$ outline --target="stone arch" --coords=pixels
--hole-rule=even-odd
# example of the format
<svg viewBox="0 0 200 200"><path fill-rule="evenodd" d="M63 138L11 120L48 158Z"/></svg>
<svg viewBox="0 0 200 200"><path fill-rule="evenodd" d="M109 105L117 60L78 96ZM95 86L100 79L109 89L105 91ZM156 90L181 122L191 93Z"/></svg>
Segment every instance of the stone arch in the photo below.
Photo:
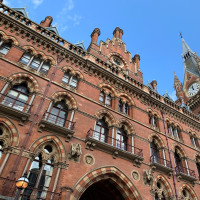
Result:
<svg viewBox="0 0 200 200"><path fill-rule="evenodd" d="M47 56L41 51L37 51L37 56L41 56L42 60L47 60Z"/></svg>
<svg viewBox="0 0 200 200"><path fill-rule="evenodd" d="M10 81L12 86L16 84L19 84L23 82L26 82L30 92L32 93L33 92L39 92L39 85L36 79L29 74L23 73L15 73L8 77L9 81Z"/></svg>
<svg viewBox="0 0 200 200"><path fill-rule="evenodd" d="M99 84L100 89L103 90L105 88L113 92L111 93L115 96L117 96L117 93L115 89L111 86L105 83L100 83L102 84Z"/></svg>
<svg viewBox="0 0 200 200"><path fill-rule="evenodd" d="M173 196L173 191L169 183L166 178L161 175L157 175L154 179L152 187L152 190L155 191L157 190L157 186L156 186L158 181L162 181L160 182L164 185L165 189L164 187L164 193L166 196L167 197L173 197L174 195Z"/></svg>
<svg viewBox="0 0 200 200"><path fill-rule="evenodd" d="M57 92L52 95L52 98L54 102L55 103L62 100L65 100L66 105L70 106L69 107L69 109L77 109L77 103L74 97L70 94L64 91L59 91L61 92Z"/></svg>
<svg viewBox="0 0 200 200"><path fill-rule="evenodd" d="M8 119L4 117L1 117L0 115L0 126L3 126L4 129L5 127L6 135L4 139L4 135L2 139L4 140L5 143L6 141L6 146L18 146L19 142L19 136L16 126ZM9 140L11 141L8 141Z"/></svg>
<svg viewBox="0 0 200 200"><path fill-rule="evenodd" d="M155 138L155 142L159 149L160 148L164 148L165 146L164 142L161 137L157 134L155 133L153 133L148 136L148 140L151 142L153 142L154 137Z"/></svg>
<svg viewBox="0 0 200 200"><path fill-rule="evenodd" d="M120 128L124 125L125 130L126 130L128 135L133 134L135 134L135 131L133 125L129 122L131 121L126 120L128 119L122 118L117 121L118 128Z"/></svg>
<svg viewBox="0 0 200 200"><path fill-rule="evenodd" d="M57 63L57 61L52 57L48 55L45 57L47 58L45 59L50 61L52 65L56 65Z"/></svg>
<svg viewBox="0 0 200 200"><path fill-rule="evenodd" d="M185 158L186 156L186 154L183 148L183 147L176 143L174 144L173 145L173 149L172 147L174 154L176 149L177 149L177 152L180 157L181 158Z"/></svg>
<svg viewBox="0 0 200 200"><path fill-rule="evenodd" d="M149 109L148 107L147 112L153 114L151 115L155 115L159 118L161 118L157 111L155 111L150 108Z"/></svg>
<svg viewBox="0 0 200 200"><path fill-rule="evenodd" d="M84 78L83 74L79 71L78 72L76 69L75 74L79 79L84 79Z"/></svg>
<svg viewBox="0 0 200 200"><path fill-rule="evenodd" d="M122 102L124 100L125 101L128 100L128 102L127 102L129 106L135 105L135 103L131 97L124 93L121 93L117 96L120 98L122 98ZM124 103L125 103L126 102L124 102Z"/></svg>
<svg viewBox="0 0 200 200"><path fill-rule="evenodd" d="M198 200L197 196L193 189L191 188L192 187L187 184L186 183L182 184L182 185L179 190L179 196L182 197L182 192L184 189L188 190L188 191L190 194L192 199L190 200Z"/></svg>
<svg viewBox="0 0 200 200"><path fill-rule="evenodd" d="M141 196L134 185L128 177L122 172L117 168L113 166L106 166L104 167L95 169L95 170L89 172L78 181L75 185L73 189L74 189L74 191L71 199L76 200L80 199L81 196L88 187L97 182L101 180L110 179L114 182L115 185L121 193L126 200L142 200Z"/></svg>
<svg viewBox="0 0 200 200"><path fill-rule="evenodd" d="M111 126L115 126L116 122L116 121L113 115L108 110L104 109L99 111L94 115L99 119L102 119L104 116L107 123L108 123L109 127Z"/></svg>
<svg viewBox="0 0 200 200"><path fill-rule="evenodd" d="M33 55L37 55L37 51L34 47L30 46L22 46L22 48L26 51L31 51Z"/></svg>
<svg viewBox="0 0 200 200"><path fill-rule="evenodd" d="M84 77L82 73L80 71L76 70L76 71L70 66L66 66L62 67L63 70L67 72L69 72L70 75L74 76L75 75L79 77L77 78L84 79Z"/></svg>
<svg viewBox="0 0 200 200"><path fill-rule="evenodd" d="M40 146L46 144L44 143L53 142L56 147L58 151L59 159L59 161L64 161L66 157L66 151L64 146L60 139L56 136L52 135L48 135L44 136L40 138L39 138L35 141L34 142L30 147L29 149L31 152L35 152Z"/></svg>
<svg viewBox="0 0 200 200"><path fill-rule="evenodd" d="M2 31L0 31L0 35L2 35L2 38L5 40L12 40L13 44L17 46L19 46L19 42L15 37L7 35Z"/></svg>
<svg viewBox="0 0 200 200"><path fill-rule="evenodd" d="M111 60L111 57L115 56L120 58L123 62L125 67L128 68L128 64L124 58L123 57L123 56L116 52L113 52L108 55L108 56Z"/></svg>

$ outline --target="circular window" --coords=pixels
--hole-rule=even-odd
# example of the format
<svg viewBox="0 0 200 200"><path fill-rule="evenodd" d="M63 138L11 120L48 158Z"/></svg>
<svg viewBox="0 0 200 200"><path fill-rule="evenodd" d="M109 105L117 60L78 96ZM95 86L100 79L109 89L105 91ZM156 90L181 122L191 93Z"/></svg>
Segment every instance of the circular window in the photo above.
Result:
<svg viewBox="0 0 200 200"><path fill-rule="evenodd" d="M47 153L51 153L52 151L52 147L49 145L47 145L44 147L44 151Z"/></svg>
<svg viewBox="0 0 200 200"><path fill-rule="evenodd" d="M115 56L112 58L114 64L121 67L123 66L123 62L119 57Z"/></svg>

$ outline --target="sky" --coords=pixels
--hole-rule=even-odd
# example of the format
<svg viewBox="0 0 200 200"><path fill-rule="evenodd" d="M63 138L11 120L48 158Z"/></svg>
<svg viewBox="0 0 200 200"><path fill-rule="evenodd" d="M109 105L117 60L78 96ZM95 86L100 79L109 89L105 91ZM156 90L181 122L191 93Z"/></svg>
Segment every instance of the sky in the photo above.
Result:
<svg viewBox="0 0 200 200"><path fill-rule="evenodd" d="M139 54L141 58L140 65L144 80L143 83L147 85L147 81L157 80L159 94L163 95L166 90L172 98L176 100L176 97L173 85L174 81L174 71L176 73L181 82L183 82L184 70L182 56L182 48L181 39L179 34L182 33L183 37L193 51L200 55L200 51L199 47L200 41L200 16L199 14L200 0L101 0L97 1L93 0L6 0L2 2L12 8L19 8L25 7L30 19L38 23L47 16L53 16L53 25L57 26L60 36L72 43L83 42L87 49L91 40L90 36L94 28L100 28L101 32L98 41L104 41L108 38L112 39L113 35L113 31L117 26L124 30L123 42L126 43L127 49L132 55Z"/></svg>

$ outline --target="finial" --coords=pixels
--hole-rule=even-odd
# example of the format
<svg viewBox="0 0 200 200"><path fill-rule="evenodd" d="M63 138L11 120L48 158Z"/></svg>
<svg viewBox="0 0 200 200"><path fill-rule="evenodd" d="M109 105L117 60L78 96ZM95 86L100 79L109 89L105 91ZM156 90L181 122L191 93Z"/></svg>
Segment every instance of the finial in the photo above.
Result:
<svg viewBox="0 0 200 200"><path fill-rule="evenodd" d="M180 37L183 38L181 31L180 33Z"/></svg>
<svg viewBox="0 0 200 200"><path fill-rule="evenodd" d="M167 94L167 90L165 90L165 94Z"/></svg>

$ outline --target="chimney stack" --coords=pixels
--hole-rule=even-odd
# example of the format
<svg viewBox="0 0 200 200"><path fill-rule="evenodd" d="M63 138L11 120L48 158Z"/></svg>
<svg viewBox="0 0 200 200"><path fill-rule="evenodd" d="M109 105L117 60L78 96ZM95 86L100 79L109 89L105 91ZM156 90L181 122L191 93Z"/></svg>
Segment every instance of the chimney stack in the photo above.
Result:
<svg viewBox="0 0 200 200"><path fill-rule="evenodd" d="M157 91L157 82L158 81L154 80L150 83L152 85L153 89Z"/></svg>
<svg viewBox="0 0 200 200"><path fill-rule="evenodd" d="M118 27L117 26L113 32L113 36L114 38L118 38L118 39L122 40L123 30Z"/></svg>
<svg viewBox="0 0 200 200"><path fill-rule="evenodd" d="M139 54L135 54L135 55L132 59L136 64L138 70L140 68L139 64L140 60L140 55Z"/></svg>
<svg viewBox="0 0 200 200"><path fill-rule="evenodd" d="M100 29L99 28L95 28L92 33L91 36L91 43L97 43L98 38L100 34Z"/></svg>
<svg viewBox="0 0 200 200"><path fill-rule="evenodd" d="M51 22L52 24L53 18L51 16L47 16L44 21L43 19L40 24L41 26L46 27L51 27Z"/></svg>

